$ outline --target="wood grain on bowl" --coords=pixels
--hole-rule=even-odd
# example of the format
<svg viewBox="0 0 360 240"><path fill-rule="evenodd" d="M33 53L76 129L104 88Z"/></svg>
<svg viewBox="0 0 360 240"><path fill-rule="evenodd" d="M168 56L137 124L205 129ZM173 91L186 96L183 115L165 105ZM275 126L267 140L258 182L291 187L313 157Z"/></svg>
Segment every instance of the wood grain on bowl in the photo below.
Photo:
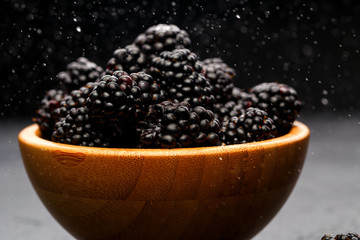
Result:
<svg viewBox="0 0 360 240"><path fill-rule="evenodd" d="M46 207L60 224L78 239L245 239L249 239L262 229L275 215L286 200L294 186L299 175L305 158L309 136L308 127L296 121L290 133L279 138L253 143L220 147L177 149L114 149L81 147L56 143L39 138L39 129L35 124L25 128L18 136L23 159L28 175L37 193Z"/></svg>

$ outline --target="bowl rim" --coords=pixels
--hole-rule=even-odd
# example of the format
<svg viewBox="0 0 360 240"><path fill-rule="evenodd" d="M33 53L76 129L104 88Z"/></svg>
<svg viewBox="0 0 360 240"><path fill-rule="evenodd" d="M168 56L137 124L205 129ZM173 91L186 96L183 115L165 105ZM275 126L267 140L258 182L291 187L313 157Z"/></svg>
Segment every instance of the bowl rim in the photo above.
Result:
<svg viewBox="0 0 360 240"><path fill-rule="evenodd" d="M220 146L201 147L189 148L159 149L122 148L107 148L95 147L79 146L53 142L40 137L41 133L38 124L34 123L22 129L18 135L18 140L21 146L23 144L34 148L38 148L44 150L49 150L53 151L55 150L67 152L81 152L86 154L99 155L118 155L122 153L126 154L137 153L144 155L159 156L172 154L189 155L197 155L201 152L212 153L217 153L225 151L248 151L252 149L267 148L271 148L302 141L310 136L310 130L305 124L299 121L295 121L289 133L282 136L271 139L255 142L239 144Z"/></svg>

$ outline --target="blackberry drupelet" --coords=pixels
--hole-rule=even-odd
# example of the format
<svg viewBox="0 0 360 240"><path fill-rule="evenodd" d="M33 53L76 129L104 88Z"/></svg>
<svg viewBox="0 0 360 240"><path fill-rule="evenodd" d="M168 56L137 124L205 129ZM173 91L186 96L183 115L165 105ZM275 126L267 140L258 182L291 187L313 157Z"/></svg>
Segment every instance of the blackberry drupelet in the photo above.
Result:
<svg viewBox="0 0 360 240"><path fill-rule="evenodd" d="M220 129L220 124L211 111L199 106L198 106L191 110L190 104L186 102L175 103L168 101L166 101L159 104L153 105L150 108L147 117L147 128L140 129L140 147L145 148L169 148L188 147L211 146L216 146L220 144L218 133Z"/></svg>
<svg viewBox="0 0 360 240"><path fill-rule="evenodd" d="M210 82L202 73L202 67L196 54L187 49L177 49L170 52L162 52L159 57L154 58L150 69L150 73L159 83L159 84L166 94L165 98L177 102L188 101L192 107L198 106L202 106L208 109L212 109L215 102L215 99L212 93L212 88Z"/></svg>
<svg viewBox="0 0 360 240"><path fill-rule="evenodd" d="M186 48L190 48L191 41L187 32L174 25L163 24L159 24L149 27L145 32L138 35L134 42L134 44L140 48L140 49L150 60L164 51L171 51L175 49Z"/></svg>
<svg viewBox="0 0 360 240"><path fill-rule="evenodd" d="M230 67L219 58L208 58L210 59L205 59L202 63L206 78L210 79L210 82L213 87L213 93L217 103L224 103L232 99L231 96L232 90L234 86L233 81L236 74L234 69Z"/></svg>
<svg viewBox="0 0 360 240"><path fill-rule="evenodd" d="M122 70L126 72L131 73L143 71L148 67L148 63L146 57L140 50L136 45L129 45L124 48L120 48L114 51L113 56L108 62L106 72L109 74L113 73L113 72L118 70Z"/></svg>
<svg viewBox="0 0 360 240"><path fill-rule="evenodd" d="M331 236L327 234L325 235L320 239L323 240L333 240L335 239Z"/></svg>
<svg viewBox="0 0 360 240"><path fill-rule="evenodd" d="M360 240L360 236L358 234L354 233L345 233L341 234L337 234L334 239L335 240Z"/></svg>
<svg viewBox="0 0 360 240"><path fill-rule="evenodd" d="M50 89L52 90L47 91L44 97L41 101L39 107L36 111L36 117L33 118L33 121L37 123L39 126L43 137L50 140L55 124L61 116L58 111L59 106L60 108L60 103L63 99L67 97L66 91L60 90Z"/></svg>
<svg viewBox="0 0 360 240"><path fill-rule="evenodd" d="M52 135L52 141L56 142L74 145L96 147L109 147L110 143L109 139L104 136L101 129L98 129L92 124L88 115L88 109L84 107L78 108L72 108L69 113L65 118L61 118L55 125L55 129Z"/></svg>
<svg viewBox="0 0 360 240"><path fill-rule="evenodd" d="M276 127L273 120L271 119L265 111L255 108L249 107L242 115L233 117L223 122L220 134L220 139L225 145L238 144L250 142L260 141L268 139L274 138L276 134Z"/></svg>
<svg viewBox="0 0 360 240"><path fill-rule="evenodd" d="M84 57L80 57L75 61L68 64L65 71L58 73L57 77L59 81L64 87L68 92L79 88L84 85L88 82L93 82L98 81L100 77L103 72L103 69L95 63L90 61Z"/></svg>
<svg viewBox="0 0 360 240"><path fill-rule="evenodd" d="M270 82L268 83L262 83L257 85L250 89L250 93L252 93L252 106L261 109L265 111L269 114L269 117L273 118L278 130L278 134L281 135L288 133L292 126L292 125L299 113L302 105L302 102L298 99L298 95L295 89L285 84L281 84L274 82Z"/></svg>

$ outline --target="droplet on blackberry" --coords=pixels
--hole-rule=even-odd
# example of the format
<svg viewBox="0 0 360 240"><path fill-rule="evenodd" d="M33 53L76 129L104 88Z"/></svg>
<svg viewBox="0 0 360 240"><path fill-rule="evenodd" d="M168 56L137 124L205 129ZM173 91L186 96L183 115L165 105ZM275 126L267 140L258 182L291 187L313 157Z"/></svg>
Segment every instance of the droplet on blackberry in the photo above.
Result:
<svg viewBox="0 0 360 240"><path fill-rule="evenodd" d="M252 106L266 111L269 115L274 121L277 127L278 131L278 135L282 135L288 133L291 128L293 123L299 114L301 109L302 103L298 98L298 95L295 89L287 85L274 82L270 82L268 83L262 83L257 85L250 89L250 93L252 94Z"/></svg>
<svg viewBox="0 0 360 240"><path fill-rule="evenodd" d="M95 63L90 61L84 57L80 57L75 61L68 64L65 71L58 73L57 77L61 85L69 92L78 89L82 86L89 82L93 82L98 81L101 76L103 69Z"/></svg>

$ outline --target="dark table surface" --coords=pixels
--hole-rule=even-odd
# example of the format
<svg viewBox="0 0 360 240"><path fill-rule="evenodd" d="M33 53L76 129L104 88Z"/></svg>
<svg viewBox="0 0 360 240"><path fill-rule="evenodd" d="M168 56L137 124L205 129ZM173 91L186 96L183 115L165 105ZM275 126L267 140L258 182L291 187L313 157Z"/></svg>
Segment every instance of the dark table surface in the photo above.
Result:
<svg viewBox="0 0 360 240"><path fill-rule="evenodd" d="M320 240L325 233L334 234L342 232L360 232L360 114L336 113L322 113L304 117L299 119L310 127L311 133L311 138L306 161L298 182L294 190L286 203L274 219L268 224L266 228L252 239L257 240L267 239L290 240ZM31 123L29 120L15 119L0 120L0 240L70 240L74 238L70 235L55 221L42 204L31 186L22 163L17 140L17 135L20 130Z"/></svg>

